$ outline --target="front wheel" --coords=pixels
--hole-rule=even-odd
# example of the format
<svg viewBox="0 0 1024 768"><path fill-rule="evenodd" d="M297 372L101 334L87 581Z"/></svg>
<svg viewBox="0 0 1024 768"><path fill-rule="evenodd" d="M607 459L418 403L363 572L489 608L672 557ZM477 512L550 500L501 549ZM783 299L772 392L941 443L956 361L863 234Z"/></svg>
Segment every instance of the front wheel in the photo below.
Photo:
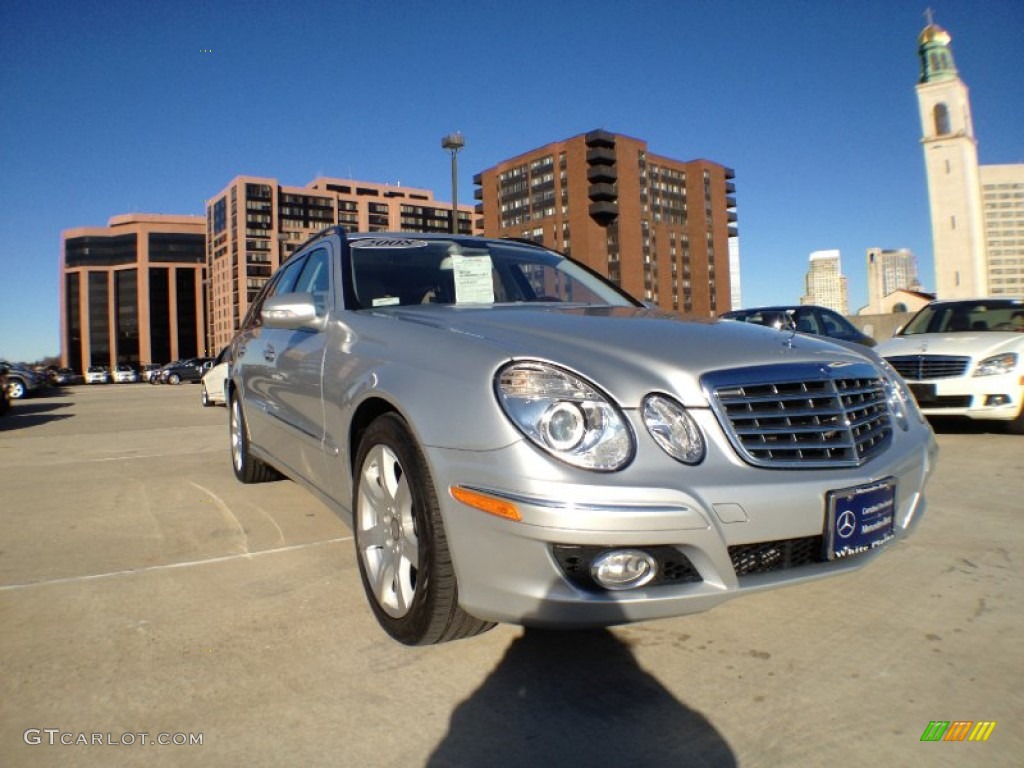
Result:
<svg viewBox="0 0 1024 768"><path fill-rule="evenodd" d="M11 399L22 399L26 397L27 393L27 389L22 381L15 379L13 379L8 381L8 394Z"/></svg>
<svg viewBox="0 0 1024 768"><path fill-rule="evenodd" d="M1006 431L1011 434L1018 435L1024 435L1024 404L1023 402L1017 415L1013 420L1006 423Z"/></svg>
<svg viewBox="0 0 1024 768"><path fill-rule="evenodd" d="M265 482L281 477L273 468L251 455L250 444L247 427L240 399L236 397L232 398L229 416L229 428L232 465L237 479L245 484Z"/></svg>
<svg viewBox="0 0 1024 768"><path fill-rule="evenodd" d="M202 384L201 401L202 407L210 407L214 404L210 400L205 384Z"/></svg>
<svg viewBox="0 0 1024 768"><path fill-rule="evenodd" d="M385 414L371 423L359 443L355 465L357 471L353 492L353 528L360 573L370 605L380 625L391 637L407 645L428 645L476 635L495 626L467 614L458 606L458 588L436 492L424 457L405 422L395 414Z"/></svg>
<svg viewBox="0 0 1024 768"><path fill-rule="evenodd" d="M177 374L171 374L168 378L168 383L175 385L180 384L182 378Z"/></svg>

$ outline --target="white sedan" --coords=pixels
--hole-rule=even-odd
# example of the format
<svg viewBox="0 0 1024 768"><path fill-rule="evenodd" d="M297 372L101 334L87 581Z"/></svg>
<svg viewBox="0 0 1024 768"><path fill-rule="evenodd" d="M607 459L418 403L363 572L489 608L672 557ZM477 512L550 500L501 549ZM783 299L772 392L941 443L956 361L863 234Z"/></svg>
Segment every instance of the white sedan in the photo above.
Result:
<svg viewBox="0 0 1024 768"><path fill-rule="evenodd" d="M226 381L230 373L230 364L229 349L227 346L212 363L207 363L207 368L201 379L201 402L203 407L210 407L214 405L226 405L225 388Z"/></svg>
<svg viewBox="0 0 1024 768"><path fill-rule="evenodd" d="M89 366L85 375L85 384L106 384L110 382L110 375L107 369L101 366Z"/></svg>
<svg viewBox="0 0 1024 768"><path fill-rule="evenodd" d="M964 416L972 419L1002 421L1013 434L1024 434L1024 299L935 300L922 309L891 339L881 344L877 350L906 380L922 411L929 416Z"/></svg>

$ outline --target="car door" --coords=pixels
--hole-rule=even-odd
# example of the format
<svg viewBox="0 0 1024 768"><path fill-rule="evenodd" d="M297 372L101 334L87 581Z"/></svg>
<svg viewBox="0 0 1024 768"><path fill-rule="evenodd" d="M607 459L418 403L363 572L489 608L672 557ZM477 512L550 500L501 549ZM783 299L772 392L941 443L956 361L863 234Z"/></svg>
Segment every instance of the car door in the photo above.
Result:
<svg viewBox="0 0 1024 768"><path fill-rule="evenodd" d="M268 341L274 352L274 389L276 407L273 412L280 437L275 449L282 461L324 492L328 487L323 446L324 434L324 412L322 400L322 374L327 335L324 322L331 304L330 279L332 249L329 241L325 241L309 252L292 290L296 294L313 298L318 322L315 327L294 330L266 329Z"/></svg>
<svg viewBox="0 0 1024 768"><path fill-rule="evenodd" d="M263 324L260 311L265 301L275 295L291 292L306 260L298 255L280 269L265 287L248 312L234 345L235 349L237 397L241 397L251 442L275 458L280 448L274 438L279 434L280 382L277 376L277 346L282 343L278 333Z"/></svg>

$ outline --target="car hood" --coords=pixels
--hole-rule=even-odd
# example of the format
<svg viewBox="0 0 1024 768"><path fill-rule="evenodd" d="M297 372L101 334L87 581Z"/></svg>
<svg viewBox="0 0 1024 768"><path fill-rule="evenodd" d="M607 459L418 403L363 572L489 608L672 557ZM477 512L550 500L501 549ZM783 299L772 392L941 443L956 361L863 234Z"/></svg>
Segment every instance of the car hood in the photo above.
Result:
<svg viewBox="0 0 1024 768"><path fill-rule="evenodd" d="M614 397L622 406L636 407L647 393L659 390L674 393L688 407L708 404L700 386L700 376L710 371L799 362L865 362L867 355L826 341L744 323L694 320L657 310L628 307L540 308L534 305L485 308L440 307L391 309L385 313L401 321L429 326L445 332L454 345L465 344L467 335L500 348L508 357L545 360L578 372ZM455 347L447 351L457 360L458 351Z"/></svg>
<svg viewBox="0 0 1024 768"><path fill-rule="evenodd" d="M881 343L875 350L884 357L890 357L912 355L947 355L980 359L1005 352L1024 352L1024 334L1013 332L990 332L927 333L894 337Z"/></svg>

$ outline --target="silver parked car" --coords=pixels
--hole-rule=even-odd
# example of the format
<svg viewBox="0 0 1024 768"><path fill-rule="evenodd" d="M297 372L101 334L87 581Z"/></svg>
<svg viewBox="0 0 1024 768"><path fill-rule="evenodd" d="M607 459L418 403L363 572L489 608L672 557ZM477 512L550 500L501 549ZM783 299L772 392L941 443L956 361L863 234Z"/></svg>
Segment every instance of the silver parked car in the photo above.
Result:
<svg viewBox="0 0 1024 768"><path fill-rule="evenodd" d="M433 643L477 634L498 621L555 628L611 625L703 611L738 595L850 571L868 563L891 541L905 535L925 513L924 487L937 454L934 436L897 374L869 350L743 323L694 321L645 307L579 264L538 245L514 241L401 233L348 235L334 227L304 245L261 290L234 341L228 395L232 466L241 482L257 482L283 474L302 484L352 525L361 577L373 612L388 634L407 645Z"/></svg>

